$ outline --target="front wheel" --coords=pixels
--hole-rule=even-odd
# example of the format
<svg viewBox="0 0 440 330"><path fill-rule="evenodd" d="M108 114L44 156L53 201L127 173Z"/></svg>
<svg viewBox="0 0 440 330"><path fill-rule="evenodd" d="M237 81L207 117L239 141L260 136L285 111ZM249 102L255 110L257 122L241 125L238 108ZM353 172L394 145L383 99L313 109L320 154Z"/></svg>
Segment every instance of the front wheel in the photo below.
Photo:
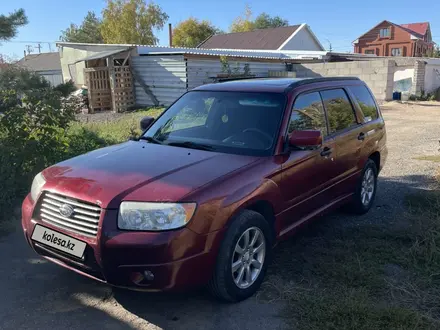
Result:
<svg viewBox="0 0 440 330"><path fill-rule="evenodd" d="M359 214L363 214L369 211L373 204L375 198L377 186L377 168L375 162L369 159L364 167L361 177L357 185L351 206L352 212Z"/></svg>
<svg viewBox="0 0 440 330"><path fill-rule="evenodd" d="M269 260L269 256L271 249L271 231L268 223L262 215L254 211L248 210L244 210L233 221L226 233L219 252L214 273L209 285L209 289L214 296L224 301L235 302L248 298L256 292L260 286L264 278Z"/></svg>

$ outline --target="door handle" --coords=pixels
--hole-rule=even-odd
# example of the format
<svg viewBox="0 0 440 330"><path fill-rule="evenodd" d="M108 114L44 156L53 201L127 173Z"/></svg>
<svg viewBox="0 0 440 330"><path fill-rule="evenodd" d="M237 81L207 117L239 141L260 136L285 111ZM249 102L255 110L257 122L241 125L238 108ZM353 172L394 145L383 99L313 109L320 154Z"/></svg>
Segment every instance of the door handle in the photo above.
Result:
<svg viewBox="0 0 440 330"><path fill-rule="evenodd" d="M323 147L325 148L321 151L320 155L324 157L328 156L332 153L332 149L328 147Z"/></svg>
<svg viewBox="0 0 440 330"><path fill-rule="evenodd" d="M358 136L358 140L363 141L366 137L365 133L361 132Z"/></svg>

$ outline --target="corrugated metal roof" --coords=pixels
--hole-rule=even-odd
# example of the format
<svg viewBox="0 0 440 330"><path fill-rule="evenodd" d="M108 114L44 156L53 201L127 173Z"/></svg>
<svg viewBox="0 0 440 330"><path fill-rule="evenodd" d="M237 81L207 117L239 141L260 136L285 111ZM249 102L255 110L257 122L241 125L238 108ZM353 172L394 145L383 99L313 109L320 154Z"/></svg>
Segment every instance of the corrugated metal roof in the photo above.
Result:
<svg viewBox="0 0 440 330"><path fill-rule="evenodd" d="M191 48L160 47L143 46L138 46L138 55L154 55L177 54L183 54L207 56L220 56L237 57L261 59L300 59L304 58L308 59L311 58L320 59L327 55L327 51L279 51L257 50L235 49L213 49Z"/></svg>
<svg viewBox="0 0 440 330"><path fill-rule="evenodd" d="M51 53L30 54L23 58L18 61L17 65L21 66L33 71L44 71L57 70L61 70L60 56L58 52L49 52Z"/></svg>
<svg viewBox="0 0 440 330"><path fill-rule="evenodd" d="M74 46L96 46L97 49L101 49L106 47L110 48L109 52L114 50L115 47L120 47L126 49L136 46L138 55L186 55L184 54L207 56L223 56L262 59L273 59L286 60L290 59L301 60L320 60L325 59L330 55L370 57L364 54L342 53L332 53L325 51L313 51L291 50L269 50L247 49L214 49L194 48L180 47L158 46L139 45L129 44L96 44L74 43L59 42L57 45L66 47L77 48Z"/></svg>
<svg viewBox="0 0 440 330"><path fill-rule="evenodd" d="M120 49L114 50L104 51L96 53L92 55L77 60L73 63L71 64L77 63L83 61L93 60L97 59L104 58L108 57L112 55L118 54L122 52L124 52L130 49L132 47L125 47Z"/></svg>
<svg viewBox="0 0 440 330"><path fill-rule="evenodd" d="M202 43L198 48L213 49L213 48L244 49L276 50L302 25L294 25L292 26L282 27L262 29L246 32L242 32L223 34L214 35Z"/></svg>

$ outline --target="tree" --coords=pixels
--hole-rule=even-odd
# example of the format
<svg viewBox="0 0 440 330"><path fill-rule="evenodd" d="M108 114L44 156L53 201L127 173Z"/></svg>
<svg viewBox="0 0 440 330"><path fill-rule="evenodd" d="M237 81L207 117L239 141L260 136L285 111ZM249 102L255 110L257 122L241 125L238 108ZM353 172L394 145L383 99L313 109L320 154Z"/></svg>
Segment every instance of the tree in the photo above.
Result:
<svg viewBox="0 0 440 330"><path fill-rule="evenodd" d="M101 26L101 33L106 43L117 43L140 44L155 45L158 41L157 37L153 34L153 29L162 29L169 17L166 13L162 11L161 7L151 1L147 6L143 0L108 0L107 6L103 11L103 18Z"/></svg>
<svg viewBox="0 0 440 330"><path fill-rule="evenodd" d="M263 12L255 18L254 25L255 29L260 29L273 28L287 26L289 24L287 20L280 18L282 17L276 16L272 17L266 13Z"/></svg>
<svg viewBox="0 0 440 330"><path fill-rule="evenodd" d="M220 30L214 26L207 20L200 21L195 18L191 17L186 20L178 23L173 30L173 45L177 46L188 47L195 47L212 35L219 33Z"/></svg>
<svg viewBox="0 0 440 330"><path fill-rule="evenodd" d="M244 32L253 31L255 28L254 23L252 20L252 13L251 9L249 5L246 5L244 15L239 17L235 18L230 28L230 32Z"/></svg>
<svg viewBox="0 0 440 330"><path fill-rule="evenodd" d="M288 26L288 21L278 16L271 17L270 15L264 12L259 15L253 21L252 16L252 11L249 5L246 5L244 15L236 18L233 22L230 28L230 32L245 32L252 31L256 29L262 29L280 27L284 26Z"/></svg>
<svg viewBox="0 0 440 330"><path fill-rule="evenodd" d="M15 37L17 33L18 28L27 24L28 20L26 15L24 9L19 9L8 15L0 15L0 40L7 41Z"/></svg>
<svg viewBox="0 0 440 330"><path fill-rule="evenodd" d="M72 23L70 25L66 30L61 31L62 34L60 38L63 41L69 42L88 43L103 43L103 40L100 29L101 21L96 15L93 11L89 11L80 26Z"/></svg>

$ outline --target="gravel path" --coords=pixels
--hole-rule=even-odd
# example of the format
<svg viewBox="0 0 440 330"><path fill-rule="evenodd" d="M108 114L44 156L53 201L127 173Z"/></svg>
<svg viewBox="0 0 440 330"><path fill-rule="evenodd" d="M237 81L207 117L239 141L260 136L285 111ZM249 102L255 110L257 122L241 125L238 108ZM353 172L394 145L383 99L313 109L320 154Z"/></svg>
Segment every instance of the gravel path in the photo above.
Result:
<svg viewBox="0 0 440 330"><path fill-rule="evenodd" d="M253 298L238 304L230 305L214 302L205 292L197 292L186 295L145 294L115 289L82 277L46 261L35 255L25 243L18 224L17 230L8 236L0 238L0 257L2 261L0 268L0 329L57 329L61 328L78 329L90 328L113 329L249 329L280 329L285 327L284 320L280 316L283 307L282 303L265 303ZM413 159L421 155L430 155L438 153L440 134L440 106L411 106L396 104L383 105L385 119L387 123L389 155L386 167L381 174L376 206L370 213L357 219L361 221L384 221L394 215L402 208L402 197L411 189L428 189L438 164ZM330 215L341 221L353 219L339 214Z"/></svg>

